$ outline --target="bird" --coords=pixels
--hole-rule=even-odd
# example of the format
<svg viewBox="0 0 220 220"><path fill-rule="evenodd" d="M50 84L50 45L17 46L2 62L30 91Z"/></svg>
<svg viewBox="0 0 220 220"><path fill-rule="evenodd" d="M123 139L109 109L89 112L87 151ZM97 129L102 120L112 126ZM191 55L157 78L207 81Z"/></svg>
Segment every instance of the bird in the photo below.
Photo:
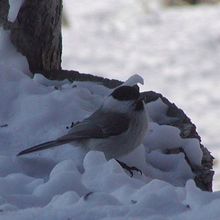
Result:
<svg viewBox="0 0 220 220"><path fill-rule="evenodd" d="M139 87L136 85L131 86L127 85L122 85L113 90L104 100L102 105L92 114L87 118L73 125L67 134L48 142L42 143L24 150L18 153L17 156L28 154L33 152L40 151L69 143L71 143L75 146L79 146L85 149L99 151L103 152L107 160L114 158L120 163L122 167L126 169L133 175L132 170L140 170L135 167L130 167L117 159L122 156L126 155L138 147L142 143L148 128L148 120L143 99L139 91Z"/></svg>

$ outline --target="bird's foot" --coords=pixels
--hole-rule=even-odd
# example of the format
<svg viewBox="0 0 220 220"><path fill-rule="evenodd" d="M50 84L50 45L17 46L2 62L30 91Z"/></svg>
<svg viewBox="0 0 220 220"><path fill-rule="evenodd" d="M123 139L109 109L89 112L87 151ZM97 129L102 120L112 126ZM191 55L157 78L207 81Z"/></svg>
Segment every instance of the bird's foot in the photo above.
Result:
<svg viewBox="0 0 220 220"><path fill-rule="evenodd" d="M83 198L84 200L88 200L89 196L93 194L95 192L90 192L86 194L86 196L85 194Z"/></svg>
<svg viewBox="0 0 220 220"><path fill-rule="evenodd" d="M121 166L122 168L126 170L130 173L131 177L133 177L133 171L137 171L138 172L142 175L142 171L136 167L132 166L129 166L125 163L118 160L116 160Z"/></svg>

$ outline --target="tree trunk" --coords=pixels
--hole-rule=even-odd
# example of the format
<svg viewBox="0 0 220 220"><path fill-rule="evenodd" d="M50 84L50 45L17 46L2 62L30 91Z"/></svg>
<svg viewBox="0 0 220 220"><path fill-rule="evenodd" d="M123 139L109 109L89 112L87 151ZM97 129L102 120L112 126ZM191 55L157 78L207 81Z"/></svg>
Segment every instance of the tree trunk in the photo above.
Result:
<svg viewBox="0 0 220 220"><path fill-rule="evenodd" d="M11 28L11 40L19 52L21 52L27 58L31 72L39 72L43 73L46 77L50 77L48 74L54 70L61 70L62 39L61 32L61 22L62 0L26 0L20 9L16 20L13 24Z"/></svg>

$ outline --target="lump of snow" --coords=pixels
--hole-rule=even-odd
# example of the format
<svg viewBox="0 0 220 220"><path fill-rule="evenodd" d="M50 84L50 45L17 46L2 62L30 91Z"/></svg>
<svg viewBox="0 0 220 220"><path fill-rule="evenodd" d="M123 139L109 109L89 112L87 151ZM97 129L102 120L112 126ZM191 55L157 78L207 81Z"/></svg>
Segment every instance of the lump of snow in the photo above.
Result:
<svg viewBox="0 0 220 220"><path fill-rule="evenodd" d="M79 196L75 191L68 191L60 195L55 195L52 199L48 205L49 206L51 206L55 208L59 208L58 209L62 207L64 208L68 206L72 205L78 201L80 197Z"/></svg>
<svg viewBox="0 0 220 220"><path fill-rule="evenodd" d="M84 166L85 172L82 177L82 180L84 184L87 188L93 192L94 191L100 191L111 192L117 189L117 188L126 184L136 185L140 185L144 184L140 181L134 178L130 178L130 176L125 173L123 169L116 160L112 159L113 160L106 161L106 160L103 153L99 152L91 151L92 152L88 152L84 160Z"/></svg>
<svg viewBox="0 0 220 220"><path fill-rule="evenodd" d="M156 101L148 103L146 106L147 111L149 116L150 116L151 120L160 124L165 124L165 123L169 122L170 118L166 115L168 108L168 106L160 99L162 98L158 98Z"/></svg>
<svg viewBox="0 0 220 220"><path fill-rule="evenodd" d="M30 74L30 72L28 63L26 57L21 54L18 52L16 50L12 44L10 40L10 32L8 31L3 30L2 26L1 28L0 26L0 52L1 56L0 61L0 65L4 65L0 67L0 70L3 70L3 68L9 71L10 68L10 71L19 72L19 71L23 73L31 75Z"/></svg>
<svg viewBox="0 0 220 220"><path fill-rule="evenodd" d="M149 131L145 138L144 142L146 147L150 150L154 150L158 149L163 150L179 148L184 148L185 152L191 163L196 165L201 166L202 156L202 152L198 140L194 138L195 139L185 139L180 136L180 131L179 129L172 126L166 125L159 125L153 122L151 122L149 126Z"/></svg>
<svg viewBox="0 0 220 220"><path fill-rule="evenodd" d="M25 0L9 0L9 4L10 6L8 16L8 20L12 22L14 22L16 19L21 6L22 6L22 5L24 1Z"/></svg>
<svg viewBox="0 0 220 220"><path fill-rule="evenodd" d="M52 175L50 175L49 180L46 182L40 185L35 188L33 193L34 195L39 197L44 198L45 201L50 201L54 196L58 194L62 194L68 191L74 191L80 196L84 195L87 191L85 187L82 185L81 180L81 174L77 171L71 170L69 171L61 168L65 168L68 164L66 165L61 162L63 164L60 166L60 170L57 166L52 171Z"/></svg>
<svg viewBox="0 0 220 220"><path fill-rule="evenodd" d="M144 84L144 80L143 77L139 76L141 75L136 74L134 75L133 75L126 80L123 84L123 85L132 86L133 86L139 83L143 85Z"/></svg>

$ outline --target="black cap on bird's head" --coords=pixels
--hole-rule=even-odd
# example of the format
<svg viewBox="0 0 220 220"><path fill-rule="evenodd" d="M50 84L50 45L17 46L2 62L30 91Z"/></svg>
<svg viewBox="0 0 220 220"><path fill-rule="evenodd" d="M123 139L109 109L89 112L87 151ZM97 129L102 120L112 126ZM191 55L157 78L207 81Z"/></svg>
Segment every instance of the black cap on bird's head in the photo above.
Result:
<svg viewBox="0 0 220 220"><path fill-rule="evenodd" d="M111 94L112 97L116 99L122 101L136 100L140 97L139 88L136 84L135 86L121 86L115 89Z"/></svg>
<svg viewBox="0 0 220 220"><path fill-rule="evenodd" d="M139 87L136 85L132 86L121 86L115 89L111 94L112 97L117 100L122 101L134 101L132 105L134 106L134 110L137 111L145 110L144 109L143 98L140 97Z"/></svg>

